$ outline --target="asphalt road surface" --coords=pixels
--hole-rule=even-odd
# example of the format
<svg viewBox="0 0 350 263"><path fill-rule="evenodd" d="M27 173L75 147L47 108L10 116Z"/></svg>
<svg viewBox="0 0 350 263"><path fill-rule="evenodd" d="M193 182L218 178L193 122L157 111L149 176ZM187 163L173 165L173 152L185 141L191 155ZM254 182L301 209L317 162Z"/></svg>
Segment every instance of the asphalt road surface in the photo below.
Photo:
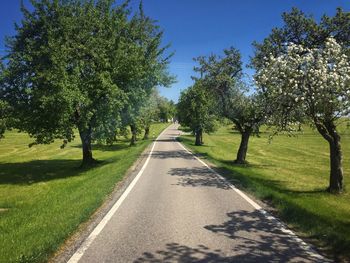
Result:
<svg viewBox="0 0 350 263"><path fill-rule="evenodd" d="M278 222L255 207L226 182L219 178L216 174L183 148L174 138L180 135L176 125L172 125L159 137L155 143L153 151L141 176L115 212L110 218L105 220L105 225L96 237L85 243L69 262L203 262L322 262L326 260L303 246L302 242L282 227Z"/></svg>

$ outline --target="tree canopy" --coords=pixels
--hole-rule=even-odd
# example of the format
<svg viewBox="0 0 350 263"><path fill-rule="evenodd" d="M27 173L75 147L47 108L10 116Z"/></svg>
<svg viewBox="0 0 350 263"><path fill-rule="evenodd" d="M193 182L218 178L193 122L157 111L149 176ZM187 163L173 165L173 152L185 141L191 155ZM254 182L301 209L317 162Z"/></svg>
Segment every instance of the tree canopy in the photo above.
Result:
<svg viewBox="0 0 350 263"><path fill-rule="evenodd" d="M273 125L282 130L291 130L292 125L303 120L309 120L316 127L319 132L328 142L330 146L330 182L328 190L332 192L341 192L343 188L342 155L339 135L336 128L340 117L348 115L350 111L349 106L350 97L349 82L349 50L350 40L349 36L350 14L346 13L339 9L334 17L324 16L318 24L312 17L308 17L297 9L293 9L291 13L283 13L284 26L273 30L271 34L260 44L255 43L255 55L252 59L252 65L257 71L256 78L258 86L263 93L269 104L274 110L274 114L270 120Z"/></svg>
<svg viewBox="0 0 350 263"><path fill-rule="evenodd" d="M256 76L257 81L268 100L275 110L274 117L279 127L286 128L295 122L299 120L300 113L311 120L319 132L330 144L331 169L329 190L338 192L341 191L343 186L342 161L340 142L340 136L337 132L336 128L338 119L343 116L347 116L350 112L350 66L349 59L342 48L334 38L328 38L323 47L310 49L305 48L301 45L291 44L288 46L286 54L275 57L271 56L265 63L265 67L259 71Z"/></svg>
<svg viewBox="0 0 350 263"><path fill-rule="evenodd" d="M286 52L286 44L291 43L301 45L306 48L316 48L324 44L326 40L329 36L333 36L337 42L345 48L347 53L350 52L350 35L349 31L350 23L350 14L338 7L336 14L332 17L324 15L319 23L311 16L309 16L297 8L293 8L290 12L285 12L281 15L284 23L282 27L278 28L274 28L271 32L261 43L253 41L254 55L251 59L251 66L256 69L264 67L265 59L271 55L275 57Z"/></svg>
<svg viewBox="0 0 350 263"><path fill-rule="evenodd" d="M7 127L8 117L9 113L8 115L9 108L7 102L2 98L4 98L3 91L3 73L4 67L0 60L0 139L3 138L5 132Z"/></svg>
<svg viewBox="0 0 350 263"><path fill-rule="evenodd" d="M216 130L217 126L217 115L216 111L217 111L215 100L213 98L207 90L201 86L202 82L197 81L194 85L181 93L179 101L177 107L178 116L180 124L189 127L193 131L196 136L195 145L203 145L203 140L202 136L203 132L212 132Z"/></svg>
<svg viewBox="0 0 350 263"><path fill-rule="evenodd" d="M233 47L223 50L223 57L213 54L207 57L202 56L195 59L199 65L194 69L201 76L198 78L196 77L193 79L202 81L202 85L216 102L218 109L218 114L223 118L229 119L235 126L242 136L235 163L246 163L246 155L248 148L248 143L250 135L259 132L259 127L264 123L266 114L263 97L254 93L252 87L243 79L241 55L239 51Z"/></svg>
<svg viewBox="0 0 350 263"><path fill-rule="evenodd" d="M21 25L17 25L15 36L8 38L7 45L9 52L6 58L8 62L4 74L5 81L4 94L7 102L12 106L19 121L14 123L14 127L27 132L34 138L36 143L51 143L55 139L63 139L69 141L74 138L74 129L78 128L83 148L83 163L92 163L91 141L95 139L110 138L123 123L123 116L130 115L139 103L139 99L147 97L155 86L169 83L171 78L166 69L170 58L165 54L167 47L161 47L162 32L152 19L146 17L140 5L140 11L129 19L131 11L126 3L118 6L109 0L87 1L74 0L70 1L56 0L38 1L32 0L33 12L22 6L23 18Z"/></svg>

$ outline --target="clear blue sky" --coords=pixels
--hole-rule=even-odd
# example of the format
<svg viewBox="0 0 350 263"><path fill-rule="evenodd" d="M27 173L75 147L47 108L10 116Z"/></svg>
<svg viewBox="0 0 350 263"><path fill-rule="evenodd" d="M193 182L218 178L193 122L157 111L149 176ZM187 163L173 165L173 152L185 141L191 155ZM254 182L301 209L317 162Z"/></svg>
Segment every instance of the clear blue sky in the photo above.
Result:
<svg viewBox="0 0 350 263"><path fill-rule="evenodd" d="M192 58L201 55L208 55L212 53L219 53L225 48L231 46L238 48L241 52L245 63L249 63L249 58L252 54L252 48L251 43L255 40L260 41L269 34L272 28L281 25L281 16L282 12L291 10L293 6L297 7L318 19L324 14L334 15L336 8L340 6L346 11L350 11L350 0L345 0L144 0L144 6L146 14L157 20L165 32L164 43L171 43L171 50L176 51L170 66L170 72L177 76L178 82L170 88L160 88L161 94L172 100L177 101L180 91L193 84L190 77L193 73L192 69L194 65ZM4 36L14 34L14 21L20 21L21 15L19 8L20 0L0 0L0 54L4 54ZM131 0L131 4L137 8L138 0ZM246 73L252 73L247 68ZM28 0L23 1L28 4Z"/></svg>

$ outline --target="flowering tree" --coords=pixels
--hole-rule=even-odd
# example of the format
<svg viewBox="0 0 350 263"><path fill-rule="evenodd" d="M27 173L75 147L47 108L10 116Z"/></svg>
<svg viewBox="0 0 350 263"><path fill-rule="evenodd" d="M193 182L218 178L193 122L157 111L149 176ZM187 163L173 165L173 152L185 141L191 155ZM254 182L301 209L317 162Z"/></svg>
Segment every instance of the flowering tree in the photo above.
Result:
<svg viewBox="0 0 350 263"><path fill-rule="evenodd" d="M279 127L285 129L289 127L303 115L310 119L324 139L328 141L330 148L330 179L328 191L336 193L342 192L343 186L342 156L340 140L340 136L337 131L337 120L343 116L347 116L350 112L350 65L349 58L345 53L342 47L334 38L331 37L326 40L324 44L318 48L305 48L304 46L291 43L286 48L286 52L278 56L272 56L269 58L265 58L265 63L258 71L255 77L258 85L271 104L275 111L274 118Z"/></svg>

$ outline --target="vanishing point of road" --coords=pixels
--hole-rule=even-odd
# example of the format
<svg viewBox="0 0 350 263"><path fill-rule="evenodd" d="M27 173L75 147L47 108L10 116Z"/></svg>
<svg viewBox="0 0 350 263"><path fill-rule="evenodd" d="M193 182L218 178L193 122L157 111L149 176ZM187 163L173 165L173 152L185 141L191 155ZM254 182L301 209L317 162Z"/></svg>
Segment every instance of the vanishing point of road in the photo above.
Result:
<svg viewBox="0 0 350 263"><path fill-rule="evenodd" d="M101 222L94 231L68 262L135 262L139 263L144 262L326 262L324 258L314 252L291 232L275 219L267 214L251 199L224 180L189 152L175 139L179 134L176 125L171 125L155 141L145 165L118 202Z"/></svg>

